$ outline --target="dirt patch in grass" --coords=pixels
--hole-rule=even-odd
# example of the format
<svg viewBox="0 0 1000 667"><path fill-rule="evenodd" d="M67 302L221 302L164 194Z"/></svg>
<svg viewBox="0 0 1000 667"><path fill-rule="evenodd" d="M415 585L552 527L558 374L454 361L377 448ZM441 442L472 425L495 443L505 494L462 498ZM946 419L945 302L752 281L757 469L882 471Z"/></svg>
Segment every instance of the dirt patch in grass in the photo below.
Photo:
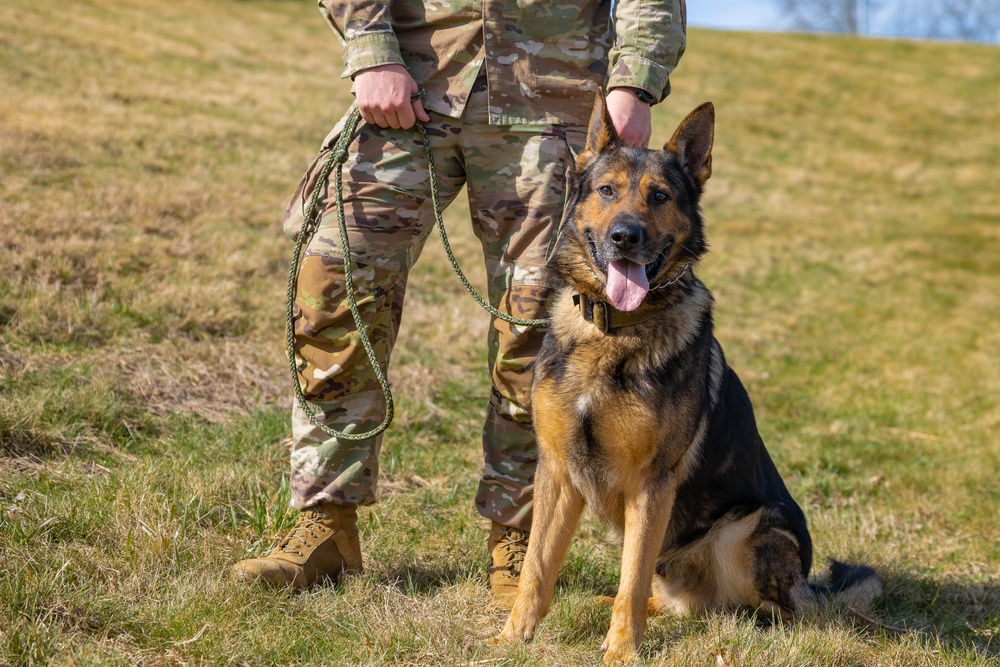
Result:
<svg viewBox="0 0 1000 667"><path fill-rule="evenodd" d="M236 413L281 403L283 398L290 395L291 382L277 346L243 341L226 341L221 343L174 342L170 345L146 345L120 350L114 361L124 387L142 407L157 415L195 414L213 423L223 422Z"/></svg>

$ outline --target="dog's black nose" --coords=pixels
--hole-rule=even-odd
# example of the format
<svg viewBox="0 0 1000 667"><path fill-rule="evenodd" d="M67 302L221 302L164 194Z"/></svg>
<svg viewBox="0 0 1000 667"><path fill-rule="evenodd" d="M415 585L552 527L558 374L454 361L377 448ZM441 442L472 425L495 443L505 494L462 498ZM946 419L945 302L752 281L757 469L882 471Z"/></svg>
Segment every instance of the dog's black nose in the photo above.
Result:
<svg viewBox="0 0 1000 667"><path fill-rule="evenodd" d="M614 224L608 233L608 238L611 243L621 251L627 251L641 244L645 239L645 233L643 227L639 224L632 222L619 221Z"/></svg>

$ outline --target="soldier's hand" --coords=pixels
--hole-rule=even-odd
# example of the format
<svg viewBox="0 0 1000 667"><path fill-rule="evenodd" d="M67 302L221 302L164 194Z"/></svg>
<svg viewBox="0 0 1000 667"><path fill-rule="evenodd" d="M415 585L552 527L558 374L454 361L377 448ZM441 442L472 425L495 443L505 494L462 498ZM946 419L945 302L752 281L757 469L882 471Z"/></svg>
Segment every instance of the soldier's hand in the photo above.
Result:
<svg viewBox="0 0 1000 667"><path fill-rule="evenodd" d="M380 66L364 70L354 76L356 99L361 116L366 122L387 128L406 129L413 127L416 119L426 122L430 120L419 99L411 101L411 96L418 91L418 85L403 65L392 64Z"/></svg>
<svg viewBox="0 0 1000 667"><path fill-rule="evenodd" d="M608 92L606 98L607 111L619 137L627 146L635 148L647 148L652 133L651 122L651 107L646 103L638 99L632 91L624 88L615 88Z"/></svg>

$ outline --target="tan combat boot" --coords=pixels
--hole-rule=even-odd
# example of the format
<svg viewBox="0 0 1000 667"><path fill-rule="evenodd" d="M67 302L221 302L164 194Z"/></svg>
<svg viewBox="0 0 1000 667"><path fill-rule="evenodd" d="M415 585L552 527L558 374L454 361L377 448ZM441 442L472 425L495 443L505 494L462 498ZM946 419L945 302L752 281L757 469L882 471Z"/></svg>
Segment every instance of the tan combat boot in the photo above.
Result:
<svg viewBox="0 0 1000 667"><path fill-rule="evenodd" d="M491 558L491 564L487 569L489 573L490 590L494 605L501 610L509 611L516 600L521 569L527 549L529 533L512 527L508 527L494 521L488 541L488 548Z"/></svg>
<svg viewBox="0 0 1000 667"><path fill-rule="evenodd" d="M233 567L233 573L240 581L259 581L275 587L289 587L300 589L327 578L337 579L343 572L360 572L362 568L362 559L358 532L356 507L323 502L302 511L290 533L264 558L242 560Z"/></svg>

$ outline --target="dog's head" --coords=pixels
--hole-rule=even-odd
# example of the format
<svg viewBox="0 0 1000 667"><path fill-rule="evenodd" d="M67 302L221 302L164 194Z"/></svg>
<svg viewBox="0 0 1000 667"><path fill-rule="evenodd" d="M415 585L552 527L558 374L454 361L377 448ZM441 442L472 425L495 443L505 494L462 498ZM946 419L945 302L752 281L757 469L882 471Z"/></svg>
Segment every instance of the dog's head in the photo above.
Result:
<svg viewBox="0 0 1000 667"><path fill-rule="evenodd" d="M676 279L689 265L693 265L706 250L699 204L703 186L711 174L711 152L714 135L714 106L705 102L687 116L661 151L624 147L610 120L603 95L598 93L589 125L586 146L577 161L578 179L555 264L558 272L574 288L600 300L607 299L617 310L630 311L640 307L650 290Z"/></svg>

